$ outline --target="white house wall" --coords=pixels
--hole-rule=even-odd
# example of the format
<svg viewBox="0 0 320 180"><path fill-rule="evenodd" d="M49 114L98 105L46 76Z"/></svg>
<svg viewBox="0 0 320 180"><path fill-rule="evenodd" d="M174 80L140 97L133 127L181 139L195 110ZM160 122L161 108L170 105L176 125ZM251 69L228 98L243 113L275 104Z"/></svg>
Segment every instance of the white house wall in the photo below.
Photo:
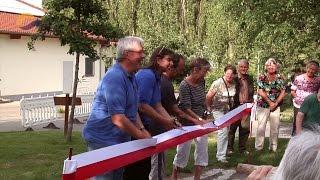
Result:
<svg viewBox="0 0 320 180"><path fill-rule="evenodd" d="M74 61L76 57L68 54L67 55L68 47L61 47L58 39L52 38L46 38L45 41L38 41L35 45L36 51L29 51L26 45L30 38L24 36L20 39L12 39L7 35L0 34L0 80L1 78L0 85L1 96L6 96L26 94L33 94L37 93L62 91L63 81L63 61ZM89 77L83 78L87 81L78 86L81 88L85 87L89 91L95 91L99 81L99 72L101 68L99 61L95 61L95 73L93 77ZM84 74L84 57L80 57L79 80Z"/></svg>

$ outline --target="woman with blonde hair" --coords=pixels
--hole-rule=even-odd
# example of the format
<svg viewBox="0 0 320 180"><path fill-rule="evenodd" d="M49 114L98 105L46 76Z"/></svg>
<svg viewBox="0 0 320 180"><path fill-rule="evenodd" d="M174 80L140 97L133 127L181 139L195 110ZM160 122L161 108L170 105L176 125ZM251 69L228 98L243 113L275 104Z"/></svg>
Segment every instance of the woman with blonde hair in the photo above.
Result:
<svg viewBox="0 0 320 180"><path fill-rule="evenodd" d="M257 115L258 125L255 142L255 148L257 151L262 150L264 145L265 131L267 120L270 120L270 133L269 146L269 150L275 152L277 149L279 128L280 118L280 106L282 102L285 95L285 87L286 89L284 78L279 73L279 65L274 58L269 58L265 64L265 73L259 75L257 82L258 90L257 111Z"/></svg>

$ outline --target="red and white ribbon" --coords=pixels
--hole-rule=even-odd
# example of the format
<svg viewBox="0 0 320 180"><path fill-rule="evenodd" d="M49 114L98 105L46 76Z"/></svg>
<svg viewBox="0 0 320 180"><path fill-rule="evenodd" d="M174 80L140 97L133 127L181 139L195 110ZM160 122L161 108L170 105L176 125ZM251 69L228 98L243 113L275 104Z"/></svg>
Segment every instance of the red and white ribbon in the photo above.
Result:
<svg viewBox="0 0 320 180"><path fill-rule="evenodd" d="M241 119L242 116L250 113L253 104L247 103L229 112L217 120L213 123L211 122L201 126L198 125L194 126L186 126L181 129L174 129L148 139L142 139L119 144L95 150L72 156L71 160L65 159L64 164L62 178L64 180L80 180L92 177L101 174L105 172L114 170L145 158L157 153L162 152L177 145L200 136L204 135L230 125L234 122Z"/></svg>

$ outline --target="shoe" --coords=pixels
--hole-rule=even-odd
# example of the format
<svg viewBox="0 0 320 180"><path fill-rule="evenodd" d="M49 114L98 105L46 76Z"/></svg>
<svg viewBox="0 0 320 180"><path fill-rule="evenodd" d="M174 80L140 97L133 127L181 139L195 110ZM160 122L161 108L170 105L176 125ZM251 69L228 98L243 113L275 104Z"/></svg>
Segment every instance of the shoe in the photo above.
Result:
<svg viewBox="0 0 320 180"><path fill-rule="evenodd" d="M218 161L218 162L223 163L227 163L229 162L225 159L221 159L219 160Z"/></svg>
<svg viewBox="0 0 320 180"><path fill-rule="evenodd" d="M230 156L234 153L233 150L227 150L227 151L226 155L229 156Z"/></svg>
<svg viewBox="0 0 320 180"><path fill-rule="evenodd" d="M240 151L239 150L240 154L248 155L250 153L246 150L242 150L244 151Z"/></svg>
<svg viewBox="0 0 320 180"><path fill-rule="evenodd" d="M276 153L277 151L278 150L270 149L269 148L269 152L271 152Z"/></svg>

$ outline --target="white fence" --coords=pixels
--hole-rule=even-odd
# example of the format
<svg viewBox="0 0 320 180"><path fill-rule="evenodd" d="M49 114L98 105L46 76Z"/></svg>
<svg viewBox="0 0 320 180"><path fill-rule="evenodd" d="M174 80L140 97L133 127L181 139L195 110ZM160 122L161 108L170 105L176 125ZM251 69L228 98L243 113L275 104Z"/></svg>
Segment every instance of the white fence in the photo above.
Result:
<svg viewBox="0 0 320 180"><path fill-rule="evenodd" d="M89 116L90 112L91 112L92 104L94 97L94 95L93 94L89 94L87 95L82 95L76 96L81 98L82 105L80 106L76 106L75 108L74 117L82 117Z"/></svg>
<svg viewBox="0 0 320 180"><path fill-rule="evenodd" d="M25 127L30 127L36 125L45 123L49 123L57 120L57 113L56 108L54 104L54 100L53 97L39 97L37 98L24 98L20 100L20 111L22 119L22 126Z"/></svg>
<svg viewBox="0 0 320 180"><path fill-rule="evenodd" d="M57 116L57 112L56 107L54 104L54 99L52 95L48 97L26 98L21 99L20 102L20 111L22 119L21 118L22 124L22 126L26 128L41 124L54 122L58 119ZM81 106L76 106L75 111L75 117L84 117L89 115L91 111L92 104L94 96L93 94L90 95L77 95L79 96L76 96L81 98L82 104Z"/></svg>

